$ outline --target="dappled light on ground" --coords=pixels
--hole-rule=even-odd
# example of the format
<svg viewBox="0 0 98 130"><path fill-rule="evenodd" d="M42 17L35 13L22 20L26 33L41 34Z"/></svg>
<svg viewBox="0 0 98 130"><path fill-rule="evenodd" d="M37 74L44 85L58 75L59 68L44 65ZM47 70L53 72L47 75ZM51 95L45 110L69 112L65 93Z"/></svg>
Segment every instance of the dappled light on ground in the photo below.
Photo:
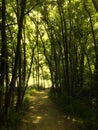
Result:
<svg viewBox="0 0 98 130"><path fill-rule="evenodd" d="M39 123L42 118L42 116L32 116L32 120L33 118L32 123Z"/></svg>
<svg viewBox="0 0 98 130"><path fill-rule="evenodd" d="M79 125L78 124L73 122L70 120L66 119L66 115L65 115L60 111L59 111L57 106L48 98L48 91L46 90L44 91L40 91L33 94L34 95L30 97L30 105L29 110L27 114L22 121L20 127L19 126L18 130L81 130Z"/></svg>

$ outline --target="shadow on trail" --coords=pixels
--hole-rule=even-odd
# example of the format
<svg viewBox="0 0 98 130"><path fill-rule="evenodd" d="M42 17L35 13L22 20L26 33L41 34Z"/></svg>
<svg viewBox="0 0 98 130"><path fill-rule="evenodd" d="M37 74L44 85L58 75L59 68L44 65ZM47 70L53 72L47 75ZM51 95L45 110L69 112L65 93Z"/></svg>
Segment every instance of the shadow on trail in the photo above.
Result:
<svg viewBox="0 0 98 130"><path fill-rule="evenodd" d="M34 93L34 95L30 97L30 105L29 110L27 114L22 121L20 126L19 126L18 130L82 130L79 127L79 125L71 121L66 119L63 113L59 111L57 107L48 97L48 90L44 90L46 91L41 91Z"/></svg>

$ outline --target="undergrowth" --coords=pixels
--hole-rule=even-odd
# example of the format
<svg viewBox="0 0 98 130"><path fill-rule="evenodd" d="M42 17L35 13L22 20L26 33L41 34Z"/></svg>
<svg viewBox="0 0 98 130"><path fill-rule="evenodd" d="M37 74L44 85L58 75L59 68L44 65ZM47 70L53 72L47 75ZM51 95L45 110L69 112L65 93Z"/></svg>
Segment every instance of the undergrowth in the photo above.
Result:
<svg viewBox="0 0 98 130"><path fill-rule="evenodd" d="M52 100L53 101L63 110L67 117L71 117L69 118L71 119L75 118L77 121L82 123L86 126L88 130L97 130L98 128L97 118L96 115L97 111L96 110L96 106L93 106L87 102L83 101L83 100L71 97L65 96L66 95L58 96L54 94L50 93L50 95L49 93L50 97Z"/></svg>
<svg viewBox="0 0 98 130"><path fill-rule="evenodd" d="M19 126L21 121L26 113L28 112L29 108L29 98L32 94L33 96L33 92L34 93L38 90L34 89L28 88L30 89L27 89L23 102L19 110L15 110L17 109L14 107L10 109L7 121L7 123L1 126L0 125L0 130L18 130L18 126Z"/></svg>
<svg viewBox="0 0 98 130"><path fill-rule="evenodd" d="M21 110L16 111L16 109L14 108L11 109L8 116L7 123L4 125L0 126L0 130L19 130L17 129L23 117L27 112L29 107L29 100L26 96L24 100L24 101L20 109Z"/></svg>

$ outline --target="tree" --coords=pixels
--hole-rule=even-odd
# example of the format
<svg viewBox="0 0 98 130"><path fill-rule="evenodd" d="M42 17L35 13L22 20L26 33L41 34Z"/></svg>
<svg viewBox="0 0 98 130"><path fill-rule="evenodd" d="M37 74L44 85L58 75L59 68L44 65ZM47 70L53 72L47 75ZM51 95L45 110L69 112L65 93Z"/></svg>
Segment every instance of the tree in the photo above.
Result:
<svg viewBox="0 0 98 130"><path fill-rule="evenodd" d="M0 115L2 115L4 99L3 101L4 98L3 96L4 90L4 86L5 76L6 78L6 83L8 83L8 79L7 70L8 72L7 68L8 70L7 65L8 64L7 61L8 60L7 53L7 49L6 34L6 1L4 0L2 0L2 19L1 32L2 40L2 44L1 48L2 46L1 53L1 62L0 60L1 64L0 68L1 66L0 71L1 69L0 78L0 110L1 114ZM5 85L8 86L8 85L9 84Z"/></svg>

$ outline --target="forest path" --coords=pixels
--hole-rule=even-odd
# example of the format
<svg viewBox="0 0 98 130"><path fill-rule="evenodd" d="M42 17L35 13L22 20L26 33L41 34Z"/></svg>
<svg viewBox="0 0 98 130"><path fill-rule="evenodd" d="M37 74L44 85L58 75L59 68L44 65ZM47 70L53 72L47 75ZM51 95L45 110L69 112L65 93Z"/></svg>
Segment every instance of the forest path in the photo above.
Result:
<svg viewBox="0 0 98 130"><path fill-rule="evenodd" d="M66 119L64 115L58 108L48 97L48 90L44 90L46 91L40 91L33 94L34 95L30 97L30 105L28 113L24 116L24 118L21 123L19 127L18 126L18 130L82 130L78 125L77 123L73 122L70 120Z"/></svg>

